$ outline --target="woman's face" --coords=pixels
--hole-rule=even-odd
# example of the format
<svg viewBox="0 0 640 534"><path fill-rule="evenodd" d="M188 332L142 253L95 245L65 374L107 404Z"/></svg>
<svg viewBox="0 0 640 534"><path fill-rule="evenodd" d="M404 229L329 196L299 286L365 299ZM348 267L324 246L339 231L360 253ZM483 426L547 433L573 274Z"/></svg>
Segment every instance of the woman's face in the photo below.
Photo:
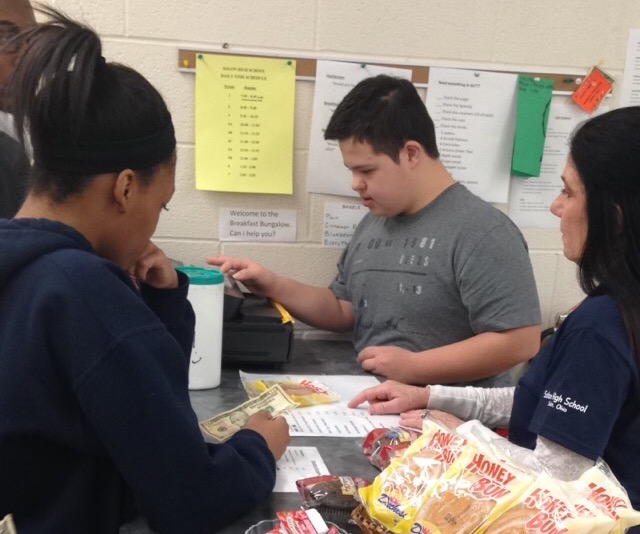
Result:
<svg viewBox="0 0 640 534"><path fill-rule="evenodd" d="M552 213L560 219L560 229L562 236L565 257L574 262L579 262L582 256L586 242L588 225L586 209L586 194L584 186L570 157L568 159L561 177L565 187L552 203L550 209Z"/></svg>
<svg viewBox="0 0 640 534"><path fill-rule="evenodd" d="M160 166L147 185L143 185L139 180L136 184L136 200L127 219L124 232L126 236L124 240L125 246L121 251L123 255L122 260L117 262L125 269L131 267L138 259L147 246L151 237L156 229L160 214L170 201L175 189L175 161L168 164Z"/></svg>

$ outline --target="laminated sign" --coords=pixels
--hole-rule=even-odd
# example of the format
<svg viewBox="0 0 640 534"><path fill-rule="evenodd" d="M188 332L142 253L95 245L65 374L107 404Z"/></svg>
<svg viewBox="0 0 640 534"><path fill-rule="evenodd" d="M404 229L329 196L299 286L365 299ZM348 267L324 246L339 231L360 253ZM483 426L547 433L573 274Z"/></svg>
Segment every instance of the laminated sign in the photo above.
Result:
<svg viewBox="0 0 640 534"><path fill-rule="evenodd" d="M595 66L574 92L571 97L574 102L586 112L591 113L597 108L604 97L611 91L612 86L614 79Z"/></svg>

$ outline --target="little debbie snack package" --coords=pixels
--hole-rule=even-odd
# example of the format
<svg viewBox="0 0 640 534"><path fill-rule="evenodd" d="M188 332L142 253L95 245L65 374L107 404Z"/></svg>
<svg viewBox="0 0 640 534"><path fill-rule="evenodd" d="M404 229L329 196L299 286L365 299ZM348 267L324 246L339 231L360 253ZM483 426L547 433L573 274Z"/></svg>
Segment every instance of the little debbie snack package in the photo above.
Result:
<svg viewBox="0 0 640 534"><path fill-rule="evenodd" d="M368 514L373 520L394 532L402 532L403 524L410 520L441 476L463 451L467 444L466 440L450 432L434 422L425 422L422 435L415 440L401 457L396 458L375 479L371 485L359 490L360 499L363 503Z"/></svg>

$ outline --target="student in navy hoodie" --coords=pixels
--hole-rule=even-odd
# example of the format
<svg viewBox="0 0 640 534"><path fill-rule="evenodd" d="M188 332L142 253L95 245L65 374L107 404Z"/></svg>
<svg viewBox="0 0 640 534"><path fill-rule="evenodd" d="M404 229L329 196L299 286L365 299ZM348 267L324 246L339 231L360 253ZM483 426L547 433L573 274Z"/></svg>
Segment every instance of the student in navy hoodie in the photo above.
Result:
<svg viewBox="0 0 640 534"><path fill-rule="evenodd" d="M188 359L193 338L194 314L186 299L188 282L150 240L161 212L173 196L176 155L172 119L160 94L136 71L104 60L98 35L51 9L42 9L53 20L28 32L27 47L14 75L14 112L18 133L28 128L34 151L34 167L27 199L13 220L0 220L0 518L12 513L18 532L115 533L121 524L141 514L154 530L175 533L213 532L254 508L271 493L275 480L275 463L290 441L286 421L262 412L251 417L242 430L221 446L205 443L187 393Z"/></svg>

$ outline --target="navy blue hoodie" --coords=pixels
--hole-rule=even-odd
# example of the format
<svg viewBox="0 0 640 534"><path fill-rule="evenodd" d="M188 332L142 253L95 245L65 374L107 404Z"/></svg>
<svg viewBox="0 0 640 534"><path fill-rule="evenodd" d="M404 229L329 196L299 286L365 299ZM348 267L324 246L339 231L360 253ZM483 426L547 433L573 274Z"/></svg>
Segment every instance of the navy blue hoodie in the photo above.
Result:
<svg viewBox="0 0 640 534"><path fill-rule="evenodd" d="M194 314L186 298L188 282L180 273L180 288L162 291L144 285L139 292L122 269L97 255L88 241L72 228L45 219L0 220L0 517L12 512L19 534L40 532L111 533L139 511L157 531L176 533L213 532L255 507L271 493L275 482L275 462L262 437L249 429L240 432L223 445L206 444L202 436L188 396L188 358L193 337Z"/></svg>

